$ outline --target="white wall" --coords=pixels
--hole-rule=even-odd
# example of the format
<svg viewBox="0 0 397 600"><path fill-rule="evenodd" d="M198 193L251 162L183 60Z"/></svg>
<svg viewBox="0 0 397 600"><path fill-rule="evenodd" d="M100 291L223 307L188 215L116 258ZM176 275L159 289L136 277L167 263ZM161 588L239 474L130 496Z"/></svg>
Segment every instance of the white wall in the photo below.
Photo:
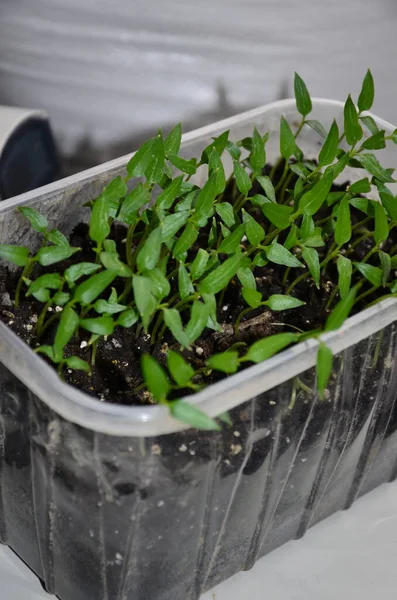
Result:
<svg viewBox="0 0 397 600"><path fill-rule="evenodd" d="M0 0L0 102L48 109L64 152L86 154L90 163L132 150L139 137L161 125L182 120L192 127L258 104L264 103L286 94L286 82L292 82L292 71L297 69L307 82L313 94L344 99L349 91L357 93L361 79L367 67L371 67L377 82L376 110L378 114L397 123L396 105L397 3L393 0ZM223 85L227 92L227 102L219 98L218 85Z"/></svg>

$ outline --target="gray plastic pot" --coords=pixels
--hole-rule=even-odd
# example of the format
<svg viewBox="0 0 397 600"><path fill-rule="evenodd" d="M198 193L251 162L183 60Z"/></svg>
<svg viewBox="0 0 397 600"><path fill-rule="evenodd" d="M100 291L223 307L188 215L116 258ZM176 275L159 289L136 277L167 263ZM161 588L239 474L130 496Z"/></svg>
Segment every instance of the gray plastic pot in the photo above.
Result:
<svg viewBox="0 0 397 600"><path fill-rule="evenodd" d="M63 600L197 600L202 592L239 571L251 568L258 558L284 542L303 535L308 527L338 510L349 507L356 497L397 476L397 417L395 405L397 385L396 338L397 301L389 299L349 319L343 328L323 337L337 355L326 401L319 402L314 391L317 341L307 341L198 393L192 401L213 416L230 409L234 427L220 432L200 432L184 428L161 407L128 407L102 403L59 381L54 371L4 326L0 323L0 541L10 546L43 581L46 589ZM125 169L128 156L0 204L0 242L33 244L32 234L15 208L25 203L38 208L67 233L86 216L82 204L97 195L105 183ZM278 126L281 113L294 125L296 118L294 101L283 101L246 113L184 136L183 147L187 155L199 155L212 136L230 128L232 139L246 136L256 124L260 131L271 131L267 160L275 160L278 154ZM312 115L328 126L334 117L342 119L342 103L315 99ZM301 145L308 156L317 154L318 135L308 128L303 131ZM294 407L289 407L296 375L314 392L299 395ZM397 151L393 146L388 160L397 164ZM377 119L388 132L395 128Z"/></svg>

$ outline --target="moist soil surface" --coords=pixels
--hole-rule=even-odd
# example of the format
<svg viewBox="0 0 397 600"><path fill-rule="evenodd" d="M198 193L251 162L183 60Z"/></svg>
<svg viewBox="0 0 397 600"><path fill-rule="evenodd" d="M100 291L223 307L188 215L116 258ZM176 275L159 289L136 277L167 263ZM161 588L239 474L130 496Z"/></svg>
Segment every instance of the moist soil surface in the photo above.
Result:
<svg viewBox="0 0 397 600"><path fill-rule="evenodd" d="M262 307L252 311L243 318L237 335L234 330L236 319L247 306L242 299L237 278L232 280L218 306L218 320L223 328L223 333L207 330L191 349L183 351L184 357L198 369L203 367L208 356L225 350L238 343L241 348L269 335L293 330L291 326L306 331L322 328L329 313L327 304L338 280L336 270L330 267L318 290L310 275L294 288L293 295L306 303L304 306L283 312L270 312ZM152 396L142 388L139 363L143 353L149 353L164 363L168 348L180 349L167 332L161 343L150 345L150 335L135 326L130 329L116 328L115 332L99 342L91 377L85 373L65 368L62 374L65 381L84 392L103 401L127 405L155 403ZM42 344L53 344L56 325L48 327L39 340L36 334L35 326L43 305L31 297L27 298L22 294L18 309L12 305L20 272L13 272L4 267L0 267L0 317L6 325L34 349ZM254 273L258 289L265 299L273 294L285 294L289 284L305 270L292 269L288 278L284 281L285 268L272 263L262 267L256 267ZM70 236L70 244L82 249L71 258L44 271L63 272L71 263L95 261L95 254L88 236L88 226L80 223ZM78 336L68 344L66 356L76 355L87 361L91 362L91 348L87 343L90 334L80 329ZM373 242L369 239L361 242L348 257L359 262L371 248ZM115 239L122 257L125 229L117 224L112 230L111 237ZM225 376L214 371L210 376L196 382L209 384ZM327 254L330 244L318 249L320 260ZM264 221L260 209L250 212L259 222ZM364 217L352 208L352 220L357 222ZM386 252L397 240L388 240L383 248ZM366 306L378 296L372 295L365 299ZM354 306L354 312L361 310L364 306L360 303ZM61 311L60 307L48 308L50 313ZM37 266L34 275L39 275L43 267ZM342 191L346 186L334 187L332 191ZM116 281L113 286L123 285L123 280ZM171 285L176 290L177 282L171 279ZM253 189L252 195L260 191ZM199 238L195 251L200 245ZM283 242L281 235L278 241Z"/></svg>

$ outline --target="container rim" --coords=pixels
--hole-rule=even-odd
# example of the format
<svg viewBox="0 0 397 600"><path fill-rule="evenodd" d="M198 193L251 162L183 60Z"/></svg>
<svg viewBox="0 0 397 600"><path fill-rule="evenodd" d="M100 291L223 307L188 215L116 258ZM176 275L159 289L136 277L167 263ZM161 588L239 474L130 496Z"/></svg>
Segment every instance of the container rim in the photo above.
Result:
<svg viewBox="0 0 397 600"><path fill-rule="evenodd" d="M71 422L96 432L116 436L130 436L135 437L158 436L190 428L172 417L165 406L127 406L102 402L59 380L56 372L21 339L0 321L0 361L36 395L60 416ZM318 345L318 340L310 339L294 346L259 364L250 367L204 389L188 398L190 402L214 417L239 405L248 400L281 384L315 365ZM381 330L397 320L397 299L389 298L349 318L339 330L323 334L321 338L335 354L346 349ZM132 153L30 192L2 201L0 213L12 211L18 206L50 197L57 192L73 189L95 179L100 175L124 169ZM275 109L290 110L295 108L295 99L273 102L185 134L182 139L185 148L200 137L208 137L231 126L253 120ZM341 101L313 98L313 106L333 106L340 110L344 105ZM374 116L379 125L388 130L395 130L392 125ZM282 368L288 362L288 369Z"/></svg>

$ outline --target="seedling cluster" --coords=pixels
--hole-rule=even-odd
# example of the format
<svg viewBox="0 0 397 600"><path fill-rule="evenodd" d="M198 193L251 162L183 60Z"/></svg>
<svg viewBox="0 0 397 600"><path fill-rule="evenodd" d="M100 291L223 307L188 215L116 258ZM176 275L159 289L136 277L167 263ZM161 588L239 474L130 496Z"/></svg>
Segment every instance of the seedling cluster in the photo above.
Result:
<svg viewBox="0 0 397 600"><path fill-rule="evenodd" d="M164 140L161 131L138 150L128 164L126 178L117 177L106 186L98 198L90 202L89 237L93 244L93 262L79 262L79 252L59 230L51 229L46 218L30 206L18 209L42 237L42 245L35 254L23 246L0 245L0 256L23 269L15 294L16 307L23 297L32 296L43 305L35 327L38 340L53 330L51 345L43 344L36 349L57 366L60 376L64 368L84 370L89 378L99 344L117 328L134 328L137 338L145 330L153 347L167 340L171 347L162 364L150 354L143 354L141 362L142 382L158 403L167 404L175 417L201 429L219 428L218 423L184 400L174 399L201 388L212 371L233 374L246 364L259 363L292 344L340 327L358 302L397 294L397 281L391 276L397 265L397 247L389 237L397 222L397 202L388 184L394 182L393 169L383 167L372 151L384 149L388 140L397 143L397 131L388 137L366 113L374 102L373 76L367 71L356 107L349 95L344 106L344 131L334 121L328 131L318 122L309 118L313 106L305 82L295 74L296 105L302 119L295 133L283 116L280 122L280 159L271 169L266 166L266 146L269 136L254 129L252 137L234 142L226 131L207 146L198 160L180 157L181 128L178 124ZM245 306L234 325L236 333L247 318L262 311L283 311L285 330L250 344L238 343L206 359L204 367L197 372L183 354L210 330L221 333L220 308L232 282ZM305 303L296 296L298 287L310 281L319 289L325 282L333 281L324 330L300 331L288 326L288 311L296 311ZM284 293L267 295L257 289L256 271L272 264L283 269ZM311 127L324 139L316 161L306 159L299 146L299 135L304 127ZM332 352L320 341L317 368L318 393L323 396L332 368ZM91 363L66 352L69 343L82 329L90 333ZM333 191L334 182L348 166L366 170L368 174L340 191ZM206 168L209 174L202 188L190 181L199 168ZM365 239L371 247L360 261L353 260L354 251ZM112 236L115 224L125 225L125 237L120 245ZM233 173L227 179L222 160L227 152L233 161Z"/></svg>

